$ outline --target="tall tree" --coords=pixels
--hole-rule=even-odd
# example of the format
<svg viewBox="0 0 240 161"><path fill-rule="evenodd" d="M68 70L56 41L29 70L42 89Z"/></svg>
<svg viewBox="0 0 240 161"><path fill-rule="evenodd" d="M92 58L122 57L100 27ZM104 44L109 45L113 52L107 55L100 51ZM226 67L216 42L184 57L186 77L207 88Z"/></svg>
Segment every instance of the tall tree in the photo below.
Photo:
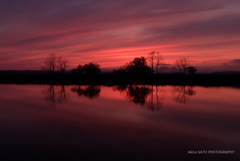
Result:
<svg viewBox="0 0 240 161"><path fill-rule="evenodd" d="M70 60L64 57L58 57L56 63L57 61L57 67L60 69L61 73L64 73L67 67L70 65L69 61Z"/></svg>
<svg viewBox="0 0 240 161"><path fill-rule="evenodd" d="M160 52L153 51L149 53L148 52L147 58L149 61L151 65L152 73L154 72L154 68L156 68L156 73L158 73L159 66L163 64L163 59L162 54L158 53Z"/></svg>
<svg viewBox="0 0 240 161"><path fill-rule="evenodd" d="M155 55L155 51L151 51L153 52L148 53L147 59L148 59L151 65L152 73L154 72L154 63Z"/></svg>
<svg viewBox="0 0 240 161"><path fill-rule="evenodd" d="M53 54L55 53L51 54L46 58L44 62L44 67L43 65L42 70L51 71L49 72L54 72L56 66L56 62L57 58L55 54Z"/></svg>
<svg viewBox="0 0 240 161"><path fill-rule="evenodd" d="M159 65L160 67L163 63L163 59L162 54L161 55L158 51L155 56L156 62L156 73L158 74Z"/></svg>

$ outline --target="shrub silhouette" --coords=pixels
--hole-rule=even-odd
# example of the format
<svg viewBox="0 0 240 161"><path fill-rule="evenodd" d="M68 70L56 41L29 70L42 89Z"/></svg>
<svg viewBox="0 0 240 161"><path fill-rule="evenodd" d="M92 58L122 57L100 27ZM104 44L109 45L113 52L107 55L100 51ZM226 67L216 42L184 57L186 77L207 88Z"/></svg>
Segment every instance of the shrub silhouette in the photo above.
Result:
<svg viewBox="0 0 240 161"><path fill-rule="evenodd" d="M96 74L101 72L100 65L96 63L92 63L92 62L88 64L83 65L85 66L79 65L78 66L78 67L74 69L71 70L72 73L76 74L80 74L84 72L88 74Z"/></svg>
<svg viewBox="0 0 240 161"><path fill-rule="evenodd" d="M82 67L82 65L77 65L79 66L75 69L72 69L71 72L75 74L81 74L83 72Z"/></svg>
<svg viewBox="0 0 240 161"><path fill-rule="evenodd" d="M101 72L100 65L96 63L94 63L90 62L92 63L86 64L82 67L82 70L88 74L96 74Z"/></svg>
<svg viewBox="0 0 240 161"><path fill-rule="evenodd" d="M190 66L186 68L186 71L191 74L195 74L196 70L197 71L196 67Z"/></svg>
<svg viewBox="0 0 240 161"><path fill-rule="evenodd" d="M142 57L138 58L136 58L132 61L130 63L126 64L125 68L127 73L132 74L148 74L152 73L152 71L151 67L148 66L146 60L146 58Z"/></svg>
<svg viewBox="0 0 240 161"><path fill-rule="evenodd" d="M122 75L127 73L126 68L124 67L120 67L119 69L115 70L113 70L113 73L118 74L122 74Z"/></svg>

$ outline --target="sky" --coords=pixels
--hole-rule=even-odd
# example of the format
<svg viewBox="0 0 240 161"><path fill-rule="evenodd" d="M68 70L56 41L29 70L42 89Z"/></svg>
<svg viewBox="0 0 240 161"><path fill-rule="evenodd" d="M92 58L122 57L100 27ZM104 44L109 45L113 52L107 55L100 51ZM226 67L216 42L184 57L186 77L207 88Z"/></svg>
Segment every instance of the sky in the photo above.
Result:
<svg viewBox="0 0 240 161"><path fill-rule="evenodd" d="M240 71L240 0L7 0L0 0L0 70L40 70L45 58L54 52L58 56L62 56L68 58L70 62L69 69L75 68L79 64L85 64L91 62L98 63L102 69L107 69L112 70L124 65L136 57L145 56L152 51L157 51L163 55L164 63L170 68L177 59L188 58L193 66L197 67L198 71L206 72L219 71Z"/></svg>

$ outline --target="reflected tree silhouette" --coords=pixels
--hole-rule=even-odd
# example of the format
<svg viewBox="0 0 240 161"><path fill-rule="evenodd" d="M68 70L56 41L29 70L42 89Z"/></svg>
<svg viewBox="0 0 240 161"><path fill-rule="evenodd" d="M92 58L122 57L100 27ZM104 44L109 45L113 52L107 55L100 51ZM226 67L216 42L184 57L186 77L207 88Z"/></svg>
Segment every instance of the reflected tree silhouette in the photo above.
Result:
<svg viewBox="0 0 240 161"><path fill-rule="evenodd" d="M174 99L177 103L186 104L188 101L189 103L189 96L192 96L196 94L196 91L192 89L194 88L191 86L177 86L179 87L174 87L173 92L173 94L177 93L177 95Z"/></svg>
<svg viewBox="0 0 240 161"><path fill-rule="evenodd" d="M126 98L131 102L133 102L137 104L144 105L146 104L147 108L153 111L155 111L161 108L164 100L164 96L160 96L160 99L158 93L159 91L156 85L156 96L154 96L153 84L152 87L152 88L147 87L144 85L140 86L132 85L121 85L119 86L114 86L113 89L115 91L120 91L120 93L126 93ZM151 95L149 100L148 98L149 94L150 96ZM155 97L156 99L156 100L154 99Z"/></svg>
<svg viewBox="0 0 240 161"><path fill-rule="evenodd" d="M70 90L76 93L80 96L84 95L83 94L83 90L80 86L76 87L78 86L74 87Z"/></svg>
<svg viewBox="0 0 240 161"><path fill-rule="evenodd" d="M125 92L128 87L128 85L117 85L119 86L114 86L113 89L113 91L120 91L120 93Z"/></svg>
<svg viewBox="0 0 240 161"><path fill-rule="evenodd" d="M156 103L154 100L154 95L153 84L152 86L151 95L151 99L149 100L147 104L147 108L153 111L155 111L159 110L162 106L164 101L164 97L166 96L162 95L159 97L158 91L159 92L157 85L154 87L156 88L155 91ZM160 91L163 92L165 93L165 91Z"/></svg>
<svg viewBox="0 0 240 161"><path fill-rule="evenodd" d="M67 103L69 99L68 100L68 96L65 90L65 86L63 85L62 84L59 90L59 88L55 88L55 86L54 85L50 85L47 89L43 90L42 89L42 94L45 95L44 99L51 104L51 107L56 107L54 106L58 103L59 104Z"/></svg>
<svg viewBox="0 0 240 161"><path fill-rule="evenodd" d="M58 95L57 99L58 103L63 104L63 103L67 103L69 101L68 98L67 94L65 90L65 86L63 85L61 85L61 88L59 92L58 91Z"/></svg>
<svg viewBox="0 0 240 161"><path fill-rule="evenodd" d="M134 86L130 85L127 90L127 92L126 90L128 100L138 104L144 105L146 101L147 97L147 94L148 96L151 92L151 89L144 86L138 87L139 86Z"/></svg>
<svg viewBox="0 0 240 161"><path fill-rule="evenodd" d="M55 105L57 101L56 102L56 97L55 92L54 85L50 85L49 88L48 88L44 90L42 90L42 94L45 95L44 99L51 104L52 107L55 107Z"/></svg>
<svg viewBox="0 0 240 161"><path fill-rule="evenodd" d="M150 101L148 101L148 103L147 108L148 108L153 111L154 111L156 107L155 106L153 100L153 86L152 84L151 95Z"/></svg>
<svg viewBox="0 0 240 161"><path fill-rule="evenodd" d="M101 90L100 86L90 85L89 86L84 88L80 86L78 86L74 87L70 90L76 93L80 96L84 96L89 98L91 99L95 98L99 96Z"/></svg>

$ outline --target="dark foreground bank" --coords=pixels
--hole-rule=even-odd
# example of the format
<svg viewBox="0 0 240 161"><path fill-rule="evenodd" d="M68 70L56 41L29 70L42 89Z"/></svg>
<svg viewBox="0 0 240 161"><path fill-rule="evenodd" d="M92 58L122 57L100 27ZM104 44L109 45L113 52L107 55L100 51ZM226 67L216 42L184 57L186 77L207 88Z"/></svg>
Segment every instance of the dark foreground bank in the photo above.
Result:
<svg viewBox="0 0 240 161"><path fill-rule="evenodd" d="M86 75L88 74L77 75L70 73L65 73L64 75L60 73L56 73L52 74L44 72L33 72L13 71L9 72L5 71L0 71L0 83L3 84L64 84L68 85L73 84L85 84L108 85L131 84L143 84L166 85L187 85L210 86L229 86L240 87L240 74L201 74L189 75L171 74L135 75L120 75L107 73L94 75Z"/></svg>

